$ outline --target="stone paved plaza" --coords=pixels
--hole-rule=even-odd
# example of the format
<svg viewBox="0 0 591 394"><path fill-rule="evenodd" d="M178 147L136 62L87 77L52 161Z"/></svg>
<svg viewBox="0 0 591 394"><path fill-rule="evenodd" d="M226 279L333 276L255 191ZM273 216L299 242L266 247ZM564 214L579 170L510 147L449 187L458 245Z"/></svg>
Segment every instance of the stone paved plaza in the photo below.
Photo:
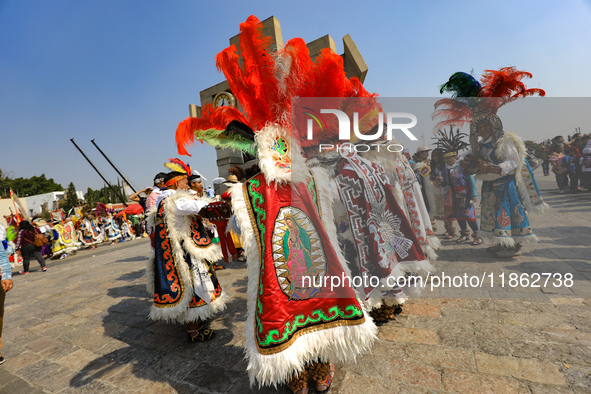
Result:
<svg viewBox="0 0 591 394"><path fill-rule="evenodd" d="M590 216L591 193L559 195L552 175L544 178L539 170L535 173L552 211L530 218L541 243L527 247L522 256L509 260L495 259L486 254L484 246L472 246L446 241L435 266L439 272L507 273L573 273L573 287L559 287L502 289L500 285L474 293L467 290L439 290L433 294L447 297L412 299L407 303L401 316L381 327L372 353L359 358L357 363L338 365L331 393L450 393L454 392L591 393L591 229ZM36 261L31 263L32 272L24 276L14 275L15 288L7 295L3 335L5 363L0 366L0 393L129 393L263 393L288 392L285 387L258 390L249 388L243 351L243 329L246 318L246 271L244 263L234 262L218 273L222 284L231 297L227 311L212 321L211 326L218 334L213 341L203 344L186 344L185 327L149 321L150 299L145 290L145 262L149 253L149 242L145 239L111 246L105 244L92 251L81 251L65 260L49 261L47 273L41 273Z"/></svg>

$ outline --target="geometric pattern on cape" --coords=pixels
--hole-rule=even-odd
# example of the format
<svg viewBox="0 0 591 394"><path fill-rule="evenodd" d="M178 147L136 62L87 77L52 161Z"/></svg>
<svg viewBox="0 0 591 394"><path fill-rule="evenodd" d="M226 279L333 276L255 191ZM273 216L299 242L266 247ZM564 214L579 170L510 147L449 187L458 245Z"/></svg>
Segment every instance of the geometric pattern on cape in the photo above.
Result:
<svg viewBox="0 0 591 394"><path fill-rule="evenodd" d="M424 253L414 232L404 213L396 201L383 169L380 165L371 162L355 154L341 152L344 158L338 166L338 173L335 179L341 201L346 208L351 230L357 247L357 256L345 256L356 265L362 277L375 276L380 279L388 277L398 262L419 262L425 259ZM377 283L364 279L364 292L367 297L377 287Z"/></svg>

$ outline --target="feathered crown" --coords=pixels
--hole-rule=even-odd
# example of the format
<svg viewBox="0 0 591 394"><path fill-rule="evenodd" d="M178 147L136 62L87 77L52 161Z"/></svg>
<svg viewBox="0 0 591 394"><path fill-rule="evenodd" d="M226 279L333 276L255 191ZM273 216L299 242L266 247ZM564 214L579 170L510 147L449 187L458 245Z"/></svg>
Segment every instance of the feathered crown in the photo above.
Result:
<svg viewBox="0 0 591 394"><path fill-rule="evenodd" d="M461 138L467 137L467 134L458 132L460 131L457 128L455 135L452 127L450 127L449 132L441 129L437 131L436 136L437 144L437 148L442 149L445 158L446 154L455 152L456 153L466 148L469 144Z"/></svg>
<svg viewBox="0 0 591 394"><path fill-rule="evenodd" d="M305 127L296 127L292 131L291 106L292 97L376 97L365 90L358 78L346 78L342 57L328 49L323 49L316 60L312 61L307 46L302 38L291 39L281 51L274 53L270 51L271 38L262 35L262 25L255 16L250 16L240 27L239 44L240 50L233 45L225 49L216 56L216 66L224 75L232 92L244 110L226 106L215 108L210 104L205 104L202 109L201 117L189 117L180 123L176 132L176 141L179 154L189 155L186 148L197 140L206 142L213 146L219 146L252 153L255 149L254 135L269 124L277 124L294 134L300 141L304 141ZM310 144L318 143L318 141L305 141ZM337 126L330 130L338 130Z"/></svg>
<svg viewBox="0 0 591 394"><path fill-rule="evenodd" d="M525 85L521 80L525 77L531 78L532 74L525 71L520 71L513 67L505 67L498 70L486 70L481 78L480 83L469 74L462 72L454 73L445 84L441 85L440 92L452 92L452 98L441 99L436 102L433 118L443 118L435 127L454 126L461 127L466 123L470 123L475 116L483 114L487 116L495 115L500 107L519 98L536 95L544 96L546 91L536 88L527 89Z"/></svg>
<svg viewBox="0 0 591 394"><path fill-rule="evenodd" d="M190 166L179 159L177 158L170 158L169 161L164 163L164 166L174 172L180 172L185 174L188 176L192 175L192 171Z"/></svg>

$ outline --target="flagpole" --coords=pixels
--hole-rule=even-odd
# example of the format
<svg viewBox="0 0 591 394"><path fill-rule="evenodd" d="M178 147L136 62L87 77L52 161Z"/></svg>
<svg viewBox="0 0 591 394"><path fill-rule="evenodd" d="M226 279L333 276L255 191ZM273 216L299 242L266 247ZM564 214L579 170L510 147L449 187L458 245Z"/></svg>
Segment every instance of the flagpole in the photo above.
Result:
<svg viewBox="0 0 591 394"><path fill-rule="evenodd" d="M127 204L121 196L119 192L116 191L113 187L104 177L78 146L74 141L74 138L70 139L70 140L73 144L88 162L92 167L109 187L121 201L125 207L129 206Z"/></svg>
<svg viewBox="0 0 591 394"><path fill-rule="evenodd" d="M95 142L95 139L90 140L97 149L104 157L108 162L122 178L133 191L135 194L136 192L136 191L130 183L117 168L110 160L106 155L98 146Z"/></svg>

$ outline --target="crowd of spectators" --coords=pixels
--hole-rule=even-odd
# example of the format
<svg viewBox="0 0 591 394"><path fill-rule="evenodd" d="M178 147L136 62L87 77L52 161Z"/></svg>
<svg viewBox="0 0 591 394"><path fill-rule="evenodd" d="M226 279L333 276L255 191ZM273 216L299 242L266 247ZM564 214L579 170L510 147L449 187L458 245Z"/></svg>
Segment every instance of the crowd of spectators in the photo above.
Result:
<svg viewBox="0 0 591 394"><path fill-rule="evenodd" d="M549 176L551 172L555 175L558 189L561 194L566 192L575 193L583 191L591 192L591 136L577 133L572 136L569 135L566 140L563 136L559 135L550 140L547 140L542 143L535 155L542 163L543 172L545 176Z"/></svg>

